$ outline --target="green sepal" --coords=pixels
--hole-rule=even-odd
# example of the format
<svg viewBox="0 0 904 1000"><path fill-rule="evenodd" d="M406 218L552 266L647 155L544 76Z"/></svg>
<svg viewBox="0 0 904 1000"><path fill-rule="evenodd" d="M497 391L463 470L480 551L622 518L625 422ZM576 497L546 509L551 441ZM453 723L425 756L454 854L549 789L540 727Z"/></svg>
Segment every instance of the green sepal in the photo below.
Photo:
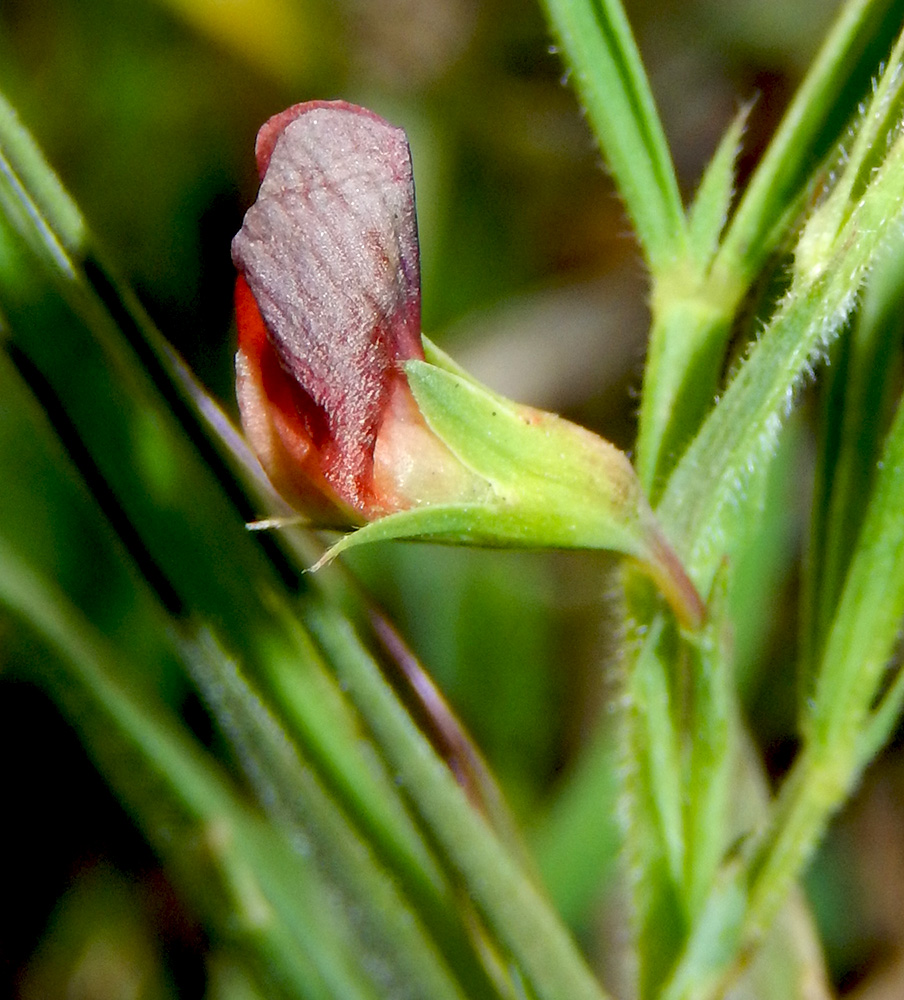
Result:
<svg viewBox="0 0 904 1000"><path fill-rule="evenodd" d="M428 426L462 464L491 486L486 499L427 505L389 515L340 540L327 554L322 562L355 545L394 538L430 538L437 541L496 546L586 548L609 549L630 556L644 564L685 622L697 625L703 614L699 598L663 537L626 456L609 442L555 415L510 402L475 381L432 345L425 345L429 356L440 364L412 359L404 365L412 393Z"/></svg>

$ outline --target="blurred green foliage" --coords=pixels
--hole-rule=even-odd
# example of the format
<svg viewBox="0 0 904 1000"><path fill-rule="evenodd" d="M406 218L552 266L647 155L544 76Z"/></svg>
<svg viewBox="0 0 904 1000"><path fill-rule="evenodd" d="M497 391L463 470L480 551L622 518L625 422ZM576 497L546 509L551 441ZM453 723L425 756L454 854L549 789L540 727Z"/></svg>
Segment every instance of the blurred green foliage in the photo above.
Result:
<svg viewBox="0 0 904 1000"><path fill-rule="evenodd" d="M97 236L163 331L213 392L231 406L231 239L257 186L252 153L255 130L271 114L300 99L342 97L371 107L408 130L414 155L422 251L425 330L464 360L477 355L476 330L503 344L517 305L541 314L565 361L540 377L543 400L526 398L518 386L538 384L532 358L486 353L476 375L523 401L563 409L622 444L633 439L633 405L628 388L638 383L646 320L642 307L626 313L624 299L642 304L645 290L636 248L550 42L539 7L525 0L232 0L46 0L16 0L0 6L0 83L84 212ZM361 551L350 560L376 598L390 611L478 739L521 818L534 830L543 870L567 869L569 845L550 836L544 817L557 801L568 803L568 767L588 745L609 760L595 732L606 698L608 563L598 555L472 552L405 545ZM166 997L169 976L186 992L197 973L198 933L175 903L129 922L114 920L153 863L87 764L43 771L41 755L79 755L63 722L20 681L40 666L30 645L0 618L4 757L17 764L3 791L10 818L6 856L23 858L19 927L1 943L4 994L18 981L22 998L57 992L35 983L57 983L87 925L113 950L137 949L148 980L139 996ZM830 18L834 4L640 0L627 6L657 93L685 192L690 191L737 105L758 94L745 140L741 170L757 157ZM105 608L111 630L129 634L144 668L167 663L138 622L121 616L122 571L96 557L102 551L59 477L31 463L32 450L16 481L3 483L5 516L34 517L27 500L43 491L56 531L46 537L47 557L70 591ZM807 445L802 431L771 490L769 535L762 542L779 590L796 544L791 515L803 504L794 464ZM781 715L759 683L764 658L791 630L774 598L765 604L759 633L739 636L747 687L771 739L782 743ZM605 923L590 910L595 883L572 872L560 875L560 904L588 939ZM175 674L153 680L208 739L207 721ZM60 829L55 857L42 866L41 838L47 827ZM614 840L603 831L594 877L611 862ZM592 793L612 798L611 769L605 769ZM835 919L844 904L828 890L817 894ZM154 462L153 427L135 440ZM147 943L155 935L168 944L165 961ZM602 350L584 355L587 325ZM578 292L559 313L563 288ZM223 996L244 995L240 985L221 987ZM59 815L47 803L69 804Z"/></svg>

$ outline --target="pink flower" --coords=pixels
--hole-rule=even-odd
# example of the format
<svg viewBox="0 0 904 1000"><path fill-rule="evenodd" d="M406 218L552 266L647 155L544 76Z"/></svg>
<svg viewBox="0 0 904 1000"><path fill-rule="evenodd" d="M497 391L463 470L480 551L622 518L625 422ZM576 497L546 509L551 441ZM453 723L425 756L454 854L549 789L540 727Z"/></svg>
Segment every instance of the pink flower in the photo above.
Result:
<svg viewBox="0 0 904 1000"><path fill-rule="evenodd" d="M427 427L412 396L401 364L424 356L420 338L420 273L411 158L405 133L368 110L343 102L313 102L297 105L271 118L258 133L256 149L261 189L232 245L232 257L240 273L235 291L238 329L237 392L244 430L274 486L292 505L320 521L363 522L453 493L474 479Z"/></svg>

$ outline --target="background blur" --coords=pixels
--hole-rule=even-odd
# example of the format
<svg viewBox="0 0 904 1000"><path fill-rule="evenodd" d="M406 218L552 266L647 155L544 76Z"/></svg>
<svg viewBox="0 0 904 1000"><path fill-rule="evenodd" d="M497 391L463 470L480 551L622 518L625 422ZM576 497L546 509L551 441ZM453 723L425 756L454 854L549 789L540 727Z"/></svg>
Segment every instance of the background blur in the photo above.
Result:
<svg viewBox="0 0 904 1000"><path fill-rule="evenodd" d="M0 6L0 84L78 202L100 240L161 328L211 390L233 411L230 241L256 191L253 136L266 117L301 99L340 97L369 107L408 130L414 157L421 237L424 329L481 378L511 397L565 413L630 449L647 320L644 277L630 232L550 40L540 9L530 0L5 0ZM200 996L206 986L202 936L51 704L27 683L29 649L0 640L0 715L8 926L0 936L0 994L33 997ZM379 601L390 610L485 750L520 818L541 844L573 763L588 742L608 696L607 563L599 555L479 552L397 544L355 554L355 565ZM682 185L689 195L723 129L741 105L755 99L741 160L741 179L755 161L828 25L835 4L820 0L637 0L626 3L664 117ZM904 919L901 775L893 755L880 765L815 866L811 886L839 982L850 984L897 949ZM773 528L786 543L758 634L737 637L744 689L759 735L777 773L787 744L784 674L793 627L777 613L782 586L791 586L801 491L788 460L788 480L778 484ZM577 924L590 945L606 921L582 917ZM128 969L144 970L139 992L123 992ZM91 560L75 541L71 558L77 571ZM56 845L51 856L39 844L49 829Z"/></svg>

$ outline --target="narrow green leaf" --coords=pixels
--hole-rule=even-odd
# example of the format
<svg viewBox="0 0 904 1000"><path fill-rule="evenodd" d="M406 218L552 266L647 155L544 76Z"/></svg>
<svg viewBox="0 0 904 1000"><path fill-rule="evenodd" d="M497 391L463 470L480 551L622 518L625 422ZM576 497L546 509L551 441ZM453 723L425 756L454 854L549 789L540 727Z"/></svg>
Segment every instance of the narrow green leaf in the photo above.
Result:
<svg viewBox="0 0 904 1000"><path fill-rule="evenodd" d="M820 268L828 251L836 242L840 230L869 181L873 172L882 162L888 144L894 137L900 125L903 84L901 69L904 52L904 32L899 34L889 55L886 69L874 84L871 98L856 125L853 137L845 146L836 178L824 200L814 208L795 248L794 269L805 274Z"/></svg>
<svg viewBox="0 0 904 1000"><path fill-rule="evenodd" d="M393 980L394 988L419 983L422 994L453 997L496 997L471 943L453 892L441 872L400 806L397 787L377 762L376 748L367 746L347 704L339 705L317 673L317 656L309 640L276 659L274 666L287 680L276 703L294 728L290 737L239 672L237 665L207 630L172 649L172 639L190 629L180 617L169 617L145 595L146 585L136 567L124 573L113 533L93 526L99 512L91 506L88 491L67 485L78 480L39 409L0 353L0 466L11 469L17 456L29 473L12 494L0 493L0 535L34 576L54 561L76 527L88 536L95 571L104 575L104 599L93 593L85 604L115 645L115 682L133 686L139 703L153 704L157 696L153 682L161 668L153 660L186 656L261 800L271 813L273 837L304 846L304 858L329 895L341 900L344 927L334 931L359 939L356 955L363 965L384 968L384 985ZM360 788L370 782L383 814L374 816ZM382 825L391 814L404 835L397 840ZM443 964L448 958L467 986L460 989ZM135 817L143 827L152 821L139 798ZM322 754L331 756L330 766L322 769L328 786L317 772ZM130 777L115 770L104 775L115 784ZM311 715L318 717L327 733L312 732ZM115 605L112 623L103 612L110 597ZM298 905L321 907L301 893ZM283 647L274 635L269 645L274 654ZM305 711L286 712L286 706L302 704ZM179 774L167 774L167 780L179 784ZM141 636L132 652L132 631ZM301 632L296 622L288 631L291 636ZM299 758L299 745L307 755L303 766ZM52 694L58 685L44 677ZM165 810L165 797L154 806ZM40 551L47 537L49 553ZM257 863L239 853L248 865Z"/></svg>
<svg viewBox="0 0 904 1000"><path fill-rule="evenodd" d="M899 516L904 499L904 407L900 405L883 454L882 463L825 652L805 730L804 747L781 789L766 833L751 847L749 864L750 904L744 927L748 940L757 936L769 925L822 836L830 818L849 793L866 762L864 739L875 741L879 733L869 725L876 718L888 727L892 721L887 711L876 717L870 711L897 640L904 613L904 520ZM896 684L888 706L899 707L901 694Z"/></svg>
<svg viewBox="0 0 904 1000"><path fill-rule="evenodd" d="M814 147L829 116L835 112L839 96L849 81L862 53L873 39L888 37L889 32L878 29L883 19L900 26L901 8L900 0L849 0L843 6L828 36L822 45L767 151L750 180L726 234L715 267L741 277L744 288L757 273L784 235L782 221L799 201L806 174L821 153L814 154ZM872 63L867 72L875 72Z"/></svg>
<svg viewBox="0 0 904 1000"><path fill-rule="evenodd" d="M839 733L858 725L872 705L884 671L890 660L904 614L904 519L900 516L904 502L904 406L899 405L876 475L874 488L825 650L825 656L818 675L807 733L814 743L827 749Z"/></svg>
<svg viewBox="0 0 904 1000"><path fill-rule="evenodd" d="M454 871L460 875L481 915L508 951L532 992L541 1000L603 1000L605 994L587 968L570 938L529 877L521 870L466 799L463 792L395 700L377 668L348 625L327 607L310 605L306 617L366 721L398 773L399 780Z"/></svg>
<svg viewBox="0 0 904 1000"><path fill-rule="evenodd" d="M707 247L689 243L687 255L670 268L655 273L652 292L653 322L645 372L636 452L638 475L654 506L658 503L667 478L710 409L720 387L726 346L742 303L758 273L789 234L805 206L805 199L816 196L807 173L834 145L857 101L861 99L875 66L873 59L859 60L875 39L883 40L898 31L904 8L900 0L851 0L845 6L767 152L748 185L709 268L702 274L699 263ZM832 129L825 128L828 117L833 116ZM877 60L887 55L883 50L873 57Z"/></svg>
<svg viewBox="0 0 904 1000"><path fill-rule="evenodd" d="M141 823L145 833L206 920L248 957L257 972L279 996L332 1000L339 997L378 1000L378 992L355 963L352 943L331 911L323 887L296 855L283 845L236 798L195 745L144 698L138 697L113 680L119 671L112 653L60 593L33 572L0 536L0 602L25 621L58 656L65 669L64 677L48 686L77 726L88 748ZM318 912L320 921L306 919L304 913Z"/></svg>
<svg viewBox="0 0 904 1000"><path fill-rule="evenodd" d="M355 828L356 818L347 816L294 747L290 737L212 635L202 634L185 646L192 673L215 718L219 721L274 828L303 849L307 860L316 865L333 892L360 949L361 967L382 967L382 991L463 1000L466 991L469 997L496 997L467 940L451 886L432 887L430 895L420 889L410 870L389 873ZM443 952L452 959L457 973L469 982L465 992L443 957Z"/></svg>
<svg viewBox="0 0 904 1000"><path fill-rule="evenodd" d="M684 881L686 843L683 819L683 773L679 730L676 724L678 714L669 685L677 680L667 675L667 657L652 655L657 646L655 630L632 668L629 691L633 706L632 714L639 725L633 752L640 755L637 771L637 780L646 784L645 793L635 789L634 794L648 798L654 808L657 831L676 894L680 892Z"/></svg>
<svg viewBox="0 0 904 1000"><path fill-rule="evenodd" d="M776 314L675 470L658 511L664 523L686 554L699 586L710 587L715 570L733 539L742 538L751 513L744 503L745 486L753 473L771 459L782 422L790 408L797 384L849 315L863 281L898 222L904 201L904 143L899 137L820 265L798 276Z"/></svg>
<svg viewBox="0 0 904 1000"><path fill-rule="evenodd" d="M727 220L734 192L736 160L740 149L741 139L750 108L745 106L736 116L724 134L714 155L706 168L694 199L688 211L688 232L689 252L702 274L707 270L718 247L720 237Z"/></svg>
<svg viewBox="0 0 904 1000"><path fill-rule="evenodd" d="M899 723L904 712L904 670L898 668L888 688L875 708L870 714L863 728L858 743L859 769L864 770L890 739Z"/></svg>
<svg viewBox="0 0 904 1000"><path fill-rule="evenodd" d="M709 995L721 978L724 969L733 959L737 952L747 901L743 882L738 876L738 865L734 864L725 871L708 897L700 915L696 921L684 952L673 974L660 994L661 1000L692 1000Z"/></svg>
<svg viewBox="0 0 904 1000"><path fill-rule="evenodd" d="M728 803L736 762L730 734L737 722L725 638L724 593L719 593L702 631L681 641L656 617L625 660L625 709L622 726L625 759L630 762L623 772L623 793L628 821L625 838L632 871L632 899L637 927L637 957L641 997L655 997L686 945L685 935L693 933L716 883L718 867L729 844ZM626 579L629 604L641 618L642 609L632 580Z"/></svg>
<svg viewBox="0 0 904 1000"><path fill-rule="evenodd" d="M643 1000L654 1000L678 956L688 931L687 914L682 897L685 847L682 808L682 773L675 704L668 687L681 684L672 669L676 638L661 618L655 618L649 629L635 631L624 662L624 697L619 729L620 745L621 812L624 817L624 849L628 873L638 996ZM650 742L656 723L664 727ZM658 696L645 699L658 691Z"/></svg>
<svg viewBox="0 0 904 1000"><path fill-rule="evenodd" d="M46 226L67 254L72 253L84 244L86 235L85 224L80 212L47 164L31 136L22 125L15 111L0 93L0 148L7 180L17 179L37 207L35 220Z"/></svg>
<svg viewBox="0 0 904 1000"><path fill-rule="evenodd" d="M642 62L619 0L544 0L551 24L574 75L576 89L587 110L588 117L630 215L648 265L654 275L667 268L684 252L686 236L684 215L678 185L668 148Z"/></svg>
<svg viewBox="0 0 904 1000"><path fill-rule="evenodd" d="M831 626L847 569L865 513L864 496L869 496L883 439L891 420L901 361L901 290L904 285L904 242L899 234L892 234L892 240L883 252L866 287L861 308L849 332L826 371L822 412L822 438L812 504L811 532L803 599L801 635L801 688L802 704L812 695L813 676Z"/></svg>
<svg viewBox="0 0 904 1000"><path fill-rule="evenodd" d="M727 572L723 571L717 579L710 602L710 615L706 626L694 640L686 644L687 671L690 686L685 738L688 749L682 785L684 791L685 869L683 875L683 894L686 908L692 922L705 921L704 908L716 882L719 865L728 847L728 810L731 780L736 766L734 739L738 723L731 655L731 634L727 616Z"/></svg>

